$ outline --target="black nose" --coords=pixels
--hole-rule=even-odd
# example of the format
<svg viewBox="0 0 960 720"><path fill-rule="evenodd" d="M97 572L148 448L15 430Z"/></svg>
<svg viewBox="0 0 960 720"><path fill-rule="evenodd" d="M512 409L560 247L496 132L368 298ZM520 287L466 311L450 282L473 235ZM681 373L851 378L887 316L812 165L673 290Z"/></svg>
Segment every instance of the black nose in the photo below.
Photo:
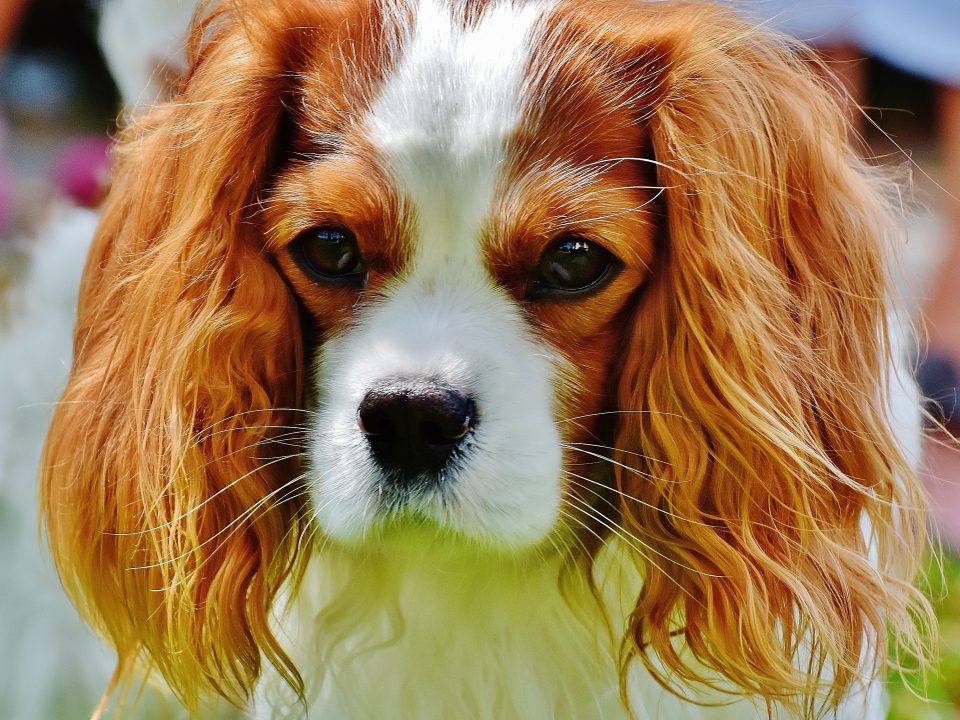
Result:
<svg viewBox="0 0 960 720"><path fill-rule="evenodd" d="M447 464L457 448L461 445L476 422L476 409L473 402L463 393L435 381L425 380L396 379L382 383L367 393L358 410L358 424L366 436L372 451L378 462L384 469L398 471L401 479L413 479L423 475L439 473Z"/></svg>

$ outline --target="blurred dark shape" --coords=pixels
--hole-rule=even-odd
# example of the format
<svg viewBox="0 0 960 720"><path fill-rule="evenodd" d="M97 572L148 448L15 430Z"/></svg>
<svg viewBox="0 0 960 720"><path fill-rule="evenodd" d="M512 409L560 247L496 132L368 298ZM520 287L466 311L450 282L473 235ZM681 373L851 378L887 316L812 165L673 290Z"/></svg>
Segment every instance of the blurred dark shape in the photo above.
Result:
<svg viewBox="0 0 960 720"><path fill-rule="evenodd" d="M97 3L84 0L31 0L16 35L13 48L0 74L0 102L12 114L41 119L56 119L68 117L86 126L110 128L114 121L118 106L117 91L103 61L97 42Z"/></svg>

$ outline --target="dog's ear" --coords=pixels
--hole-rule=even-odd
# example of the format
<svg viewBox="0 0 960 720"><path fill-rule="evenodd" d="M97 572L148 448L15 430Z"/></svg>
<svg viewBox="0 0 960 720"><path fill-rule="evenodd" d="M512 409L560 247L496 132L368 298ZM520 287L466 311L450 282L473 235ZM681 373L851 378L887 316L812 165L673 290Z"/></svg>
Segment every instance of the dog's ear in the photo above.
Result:
<svg viewBox="0 0 960 720"><path fill-rule="evenodd" d="M891 361L885 330L885 248L895 226L880 175L859 160L849 145L846 109L837 92L783 38L751 28L723 10L699 3L660 5L655 38L635 38L644 57L659 54L659 98L648 124L663 200L664 258L638 310L619 386L619 403L623 413L617 440L620 490L645 504L624 500L623 523L653 549L644 561L645 581L631 620L624 652L639 655L663 683L708 682L718 669L737 691L804 704L835 703L860 677L876 671L887 653L888 627L916 650L919 642L911 612L929 619L927 604L911 586L924 536L921 491L893 433L882 390Z"/></svg>
<svg viewBox="0 0 960 720"><path fill-rule="evenodd" d="M248 695L265 656L296 686L300 681L268 627L268 610L281 584L294 569L299 517L296 452L302 375L302 352L297 308L290 292L265 253L252 210L274 159L295 36L266 27L271 18L220 10L194 31L192 67L175 102L156 107L122 133L116 153L116 175L83 277L71 375L49 431L41 472L42 504L47 534L63 583L85 616L115 645L123 669L141 663L158 669L188 708L211 689L239 703ZM279 27L304 27L303 23L275 17Z"/></svg>

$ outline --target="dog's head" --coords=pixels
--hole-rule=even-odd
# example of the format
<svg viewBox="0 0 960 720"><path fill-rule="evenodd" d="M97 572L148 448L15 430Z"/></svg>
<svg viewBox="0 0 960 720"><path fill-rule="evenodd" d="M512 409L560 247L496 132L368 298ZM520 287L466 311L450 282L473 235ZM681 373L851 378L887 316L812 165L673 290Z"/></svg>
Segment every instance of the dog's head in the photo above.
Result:
<svg viewBox="0 0 960 720"><path fill-rule="evenodd" d="M923 530L916 485L889 427L882 390L885 368L883 243L891 225L878 180L850 153L842 105L787 43L710 4L683 2L262 2L224 1L193 33L192 64L175 101L153 108L122 135L115 183L88 263L81 295L73 372L48 438L42 488L48 534L66 587L127 661L145 657L188 703L206 689L241 698L256 680L263 656L296 683L296 673L269 629L268 611L281 585L302 570L307 533L350 547L415 525L455 542L500 553L561 552L588 559L605 539L619 533L637 556L644 579L622 648L665 677L696 682L702 665L719 671L745 693L807 696L825 662L839 697L867 663L884 655L888 623L913 639L908 610L920 603L909 584ZM800 644L811 650L809 667L795 668Z"/></svg>

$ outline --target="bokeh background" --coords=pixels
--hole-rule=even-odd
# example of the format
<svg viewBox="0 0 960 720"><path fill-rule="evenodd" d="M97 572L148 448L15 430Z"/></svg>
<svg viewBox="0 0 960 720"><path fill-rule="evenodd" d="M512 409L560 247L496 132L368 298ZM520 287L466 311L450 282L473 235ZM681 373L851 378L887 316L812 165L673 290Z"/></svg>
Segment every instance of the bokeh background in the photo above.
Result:
<svg viewBox="0 0 960 720"><path fill-rule="evenodd" d="M96 222L96 207L109 183L109 141L125 106L98 45L99 0L0 0L0 717L15 720L88 718L112 662L64 601L38 537L33 471L47 418L69 360L69 332L73 294L85 243ZM908 232L898 283L908 309L916 319L938 291L953 299L954 317L942 312L930 334L932 345L941 337L960 335L960 271L950 279L951 252L960 244L960 101L960 59L953 76L905 60L875 31L871 36L855 29L863 14L860 3L756 0L746 10L820 47L833 71L867 110L858 122L866 153L876 162L912 169L913 184L906 190L905 215ZM908 687L897 676L890 676L891 718L906 720L960 719L960 459L950 435L932 429L924 449L923 470L943 542L943 552L931 552L927 584L941 619L941 660L925 686ZM946 19L930 36L931 46L947 37L960 46L960 0L943 0ZM155 700L145 715L152 717L179 717L174 707ZM152 5L179 0L116 0L115 4ZM960 343L953 358L960 368Z"/></svg>

